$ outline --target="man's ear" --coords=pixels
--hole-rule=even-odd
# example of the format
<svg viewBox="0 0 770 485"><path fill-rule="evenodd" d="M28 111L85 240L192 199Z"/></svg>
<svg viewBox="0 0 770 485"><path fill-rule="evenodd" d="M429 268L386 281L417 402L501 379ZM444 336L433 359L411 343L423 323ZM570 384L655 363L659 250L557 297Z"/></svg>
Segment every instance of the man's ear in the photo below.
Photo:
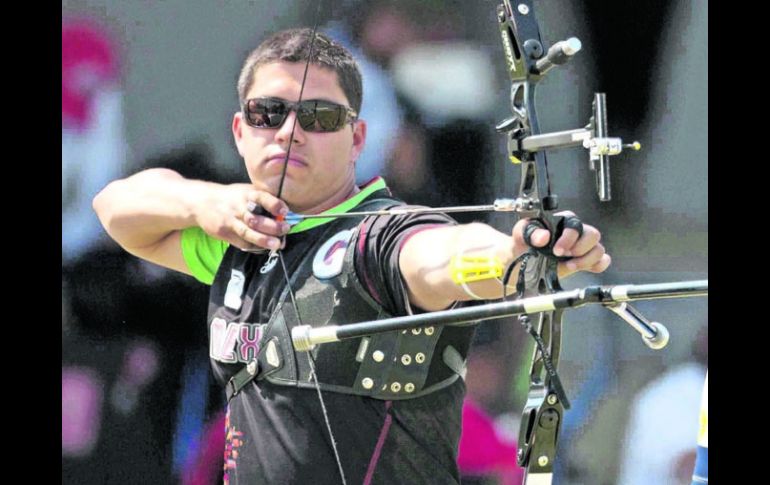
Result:
<svg viewBox="0 0 770 485"><path fill-rule="evenodd" d="M244 154L242 147L243 141L243 131L244 125L242 117L242 113L236 112L233 116L232 126L231 127L234 139L238 152L242 158Z"/></svg>
<svg viewBox="0 0 770 485"><path fill-rule="evenodd" d="M351 162L355 162L358 158L363 150L365 145L367 126L365 120L360 120L360 119L353 123L353 142L350 153L350 158Z"/></svg>

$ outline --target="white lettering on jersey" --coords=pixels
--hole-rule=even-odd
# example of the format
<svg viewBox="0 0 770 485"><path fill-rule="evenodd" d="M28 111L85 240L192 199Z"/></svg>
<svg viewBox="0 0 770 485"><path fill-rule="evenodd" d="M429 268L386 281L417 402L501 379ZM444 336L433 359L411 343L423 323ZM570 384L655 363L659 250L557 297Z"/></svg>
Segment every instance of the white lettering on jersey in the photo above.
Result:
<svg viewBox="0 0 770 485"><path fill-rule="evenodd" d="M242 296L244 288L245 279L244 274L240 271L232 268L231 273L231 277L228 283L224 299L224 305L238 312L242 304Z"/></svg>
<svg viewBox="0 0 770 485"><path fill-rule="evenodd" d="M241 324L239 339L240 347L238 356L242 362L247 362L257 357L259 349L258 343L262 335L262 325L257 325Z"/></svg>
<svg viewBox="0 0 770 485"><path fill-rule="evenodd" d="M228 323L224 320L220 318L214 318L211 323L210 336L210 357L222 362L233 363L237 362L235 349L238 338L239 328L239 323Z"/></svg>
<svg viewBox="0 0 770 485"><path fill-rule="evenodd" d="M321 279L329 279L338 275L342 272L345 254L354 230L351 229L342 231L334 235L321 246L315 255L313 262L313 273L316 278Z"/></svg>
<svg viewBox="0 0 770 485"><path fill-rule="evenodd" d="M265 325L233 322L228 322L218 317L212 320L210 327L210 358L226 363L248 362L257 357L259 350L259 345Z"/></svg>

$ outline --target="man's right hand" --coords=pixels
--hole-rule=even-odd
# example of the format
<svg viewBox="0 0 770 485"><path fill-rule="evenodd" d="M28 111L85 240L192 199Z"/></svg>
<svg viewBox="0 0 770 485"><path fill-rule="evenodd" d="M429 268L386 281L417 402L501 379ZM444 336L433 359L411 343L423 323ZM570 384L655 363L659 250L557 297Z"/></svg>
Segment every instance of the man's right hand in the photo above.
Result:
<svg viewBox="0 0 770 485"><path fill-rule="evenodd" d="M267 215L255 215L252 207L261 207L269 214L276 216L288 214L288 208L285 202L266 192L256 190L251 184L233 184L225 186L210 186L206 197L196 209L196 223L208 234L218 239L225 241L242 250L251 251L261 248L270 250L279 248L282 244L281 237L289 231L290 227L287 223L278 221Z"/></svg>

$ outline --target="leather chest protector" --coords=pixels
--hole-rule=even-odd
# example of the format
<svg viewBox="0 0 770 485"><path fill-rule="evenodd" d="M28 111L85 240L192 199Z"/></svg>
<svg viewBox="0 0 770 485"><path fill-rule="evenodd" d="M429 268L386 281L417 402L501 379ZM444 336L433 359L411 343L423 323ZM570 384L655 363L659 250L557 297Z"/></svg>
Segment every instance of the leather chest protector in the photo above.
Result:
<svg viewBox="0 0 770 485"><path fill-rule="evenodd" d="M252 361L228 383L228 398L236 393L252 379L264 379L274 384L300 387L315 388L307 355L294 350L290 337L292 327L302 324L314 326L339 325L391 317L379 304L372 299L357 278L353 261L360 220L340 218L318 229L319 236L291 276L291 285L295 293L299 317L291 301L288 288L284 288L274 311L262 332L256 365ZM465 374L465 359L475 330L475 326L436 326L391 332L316 346L311 352L315 365L319 387L323 390L389 400L408 399L427 394L450 385ZM375 199L359 206L356 210L375 210L395 205L396 201L388 199ZM325 272L323 263L337 257L336 270ZM236 265L240 256L233 260Z"/></svg>

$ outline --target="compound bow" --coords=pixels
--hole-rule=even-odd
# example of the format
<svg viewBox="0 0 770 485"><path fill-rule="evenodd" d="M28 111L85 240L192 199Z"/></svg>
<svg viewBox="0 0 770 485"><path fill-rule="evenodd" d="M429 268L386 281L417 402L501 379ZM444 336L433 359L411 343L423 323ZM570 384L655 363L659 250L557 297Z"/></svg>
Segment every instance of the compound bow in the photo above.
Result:
<svg viewBox="0 0 770 485"><path fill-rule="evenodd" d="M517 461L526 471L525 483L543 485L552 483L554 460L562 419L569 402L557 375L561 344L562 311L591 303L600 304L614 312L641 334L646 345L654 349L664 348L668 340L668 331L657 322L651 322L627 303L634 300L704 296L708 293L708 280L644 285L598 286L568 291L562 290L557 273L557 264L561 259L552 254L552 248L568 219L554 214L558 206L558 198L551 190L545 150L581 146L589 151L590 168L595 172L597 194L602 202L611 200L609 156L621 153L624 148L639 150L639 143L624 144L620 138L608 137L605 94L596 92L593 103L593 115L585 128L544 134L540 132L535 106L535 89L538 83L553 67L566 63L581 49L581 42L575 37L554 44L546 50L540 35L531 0L503 0L496 10L507 68L512 83L510 98L512 116L496 126L496 130L507 135L507 154L511 161L521 166L521 181L517 199L499 199L490 205L403 210L397 209L329 215L290 214L286 220L292 224L306 218L360 217L367 215L395 215L412 212L513 211L531 220L524 235L539 227L548 229L553 235L548 246L534 251L522 262L517 300L412 316L318 328L300 325L292 329L293 344L298 351L309 351L316 345L385 332L432 325L443 325L516 315L537 343L530 370L530 388L520 426ZM308 60L309 65L317 24L316 19ZM345 480L339 456L335 450L343 484ZM335 440L329 428L333 445Z"/></svg>

